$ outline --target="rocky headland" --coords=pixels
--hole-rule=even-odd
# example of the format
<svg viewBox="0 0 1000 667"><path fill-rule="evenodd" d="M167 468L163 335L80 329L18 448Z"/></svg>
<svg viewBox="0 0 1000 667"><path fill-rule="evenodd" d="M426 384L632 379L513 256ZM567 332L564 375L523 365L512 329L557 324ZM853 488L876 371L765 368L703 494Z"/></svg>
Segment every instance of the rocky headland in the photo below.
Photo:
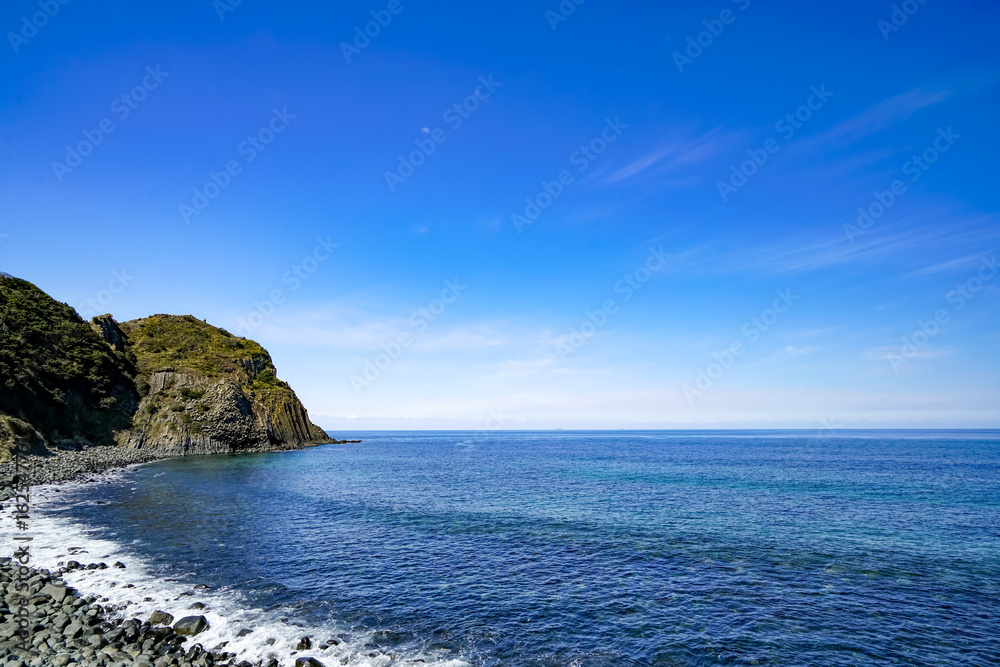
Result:
<svg viewBox="0 0 1000 667"><path fill-rule="evenodd" d="M270 355L260 345L191 316L157 315L120 323L107 314L86 322L69 305L59 302L29 282L0 273L0 501L5 505L18 489L17 503L26 502L25 490L33 486L71 481L90 481L106 470L177 456L287 451L327 443L340 443L310 421L306 410L289 385L279 379ZM278 667L274 656L240 662L221 645L206 648L196 641L209 623L195 612L175 620L171 614L159 611L143 619L126 617L125 610L102 606L100 597L83 598L62 578L67 572L109 568L108 563L59 562L56 571L32 568L17 541L13 558L0 558L0 667L39 667L77 665L88 667L207 667L213 665ZM294 658L296 667L317 667L323 663L300 654ZM308 650L313 642L304 636L295 652ZM4 519L4 530L13 529L14 514ZM316 646L324 650L340 641L334 638Z"/></svg>
<svg viewBox="0 0 1000 667"><path fill-rule="evenodd" d="M48 456L61 451L82 451L102 446L131 452L92 454L79 460L89 465L109 465L113 458L124 464L170 456L278 451L336 442L309 420L307 411L288 384L280 380L269 353L254 341L239 337L192 316L157 315L120 323L107 314L86 322L69 305L59 302L29 282L5 275L0 278L0 461L9 460L15 448L26 454ZM58 479L73 456L47 466Z"/></svg>
<svg viewBox="0 0 1000 667"><path fill-rule="evenodd" d="M191 316L156 315L118 325L106 315L99 328L110 346L119 341L137 360L137 384L141 398L132 420L132 428L119 434L119 445L131 449L155 449L169 455L209 454L283 450L333 442L328 435L309 420L306 410L288 384L278 379L270 355L257 343L231 334Z"/></svg>

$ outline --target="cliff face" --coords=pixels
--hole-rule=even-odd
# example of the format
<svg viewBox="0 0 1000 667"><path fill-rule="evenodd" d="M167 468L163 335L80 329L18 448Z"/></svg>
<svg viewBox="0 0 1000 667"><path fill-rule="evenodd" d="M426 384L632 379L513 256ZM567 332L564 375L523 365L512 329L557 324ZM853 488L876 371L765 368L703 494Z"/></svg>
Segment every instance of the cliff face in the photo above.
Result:
<svg viewBox="0 0 1000 667"><path fill-rule="evenodd" d="M255 342L237 337L190 316L155 315L151 317L123 323L120 327L127 349L137 360L139 386L143 397L133 418L133 428L120 436L120 444L132 448L151 448L175 455L266 451L297 448L305 445L332 442L324 431L310 422L306 411L289 386L278 379L270 355Z"/></svg>
<svg viewBox="0 0 1000 667"><path fill-rule="evenodd" d="M113 444L115 433L129 427L139 401L135 380L137 370L134 359L121 348L112 348L68 305L58 302L29 282L6 275L0 277L0 458L5 458L17 443L26 443L34 453L45 453L45 444L82 443L96 445Z"/></svg>
<svg viewBox="0 0 1000 667"><path fill-rule="evenodd" d="M29 282L0 275L0 460L20 442L27 443L35 453L44 453L46 446L101 445L119 444L127 448L155 450L166 455L226 453L291 449L332 441L324 431L310 422L305 409L289 386L278 379L270 355L256 342L236 337L191 316L159 315L119 324L108 314L85 323L70 306L57 302Z"/></svg>

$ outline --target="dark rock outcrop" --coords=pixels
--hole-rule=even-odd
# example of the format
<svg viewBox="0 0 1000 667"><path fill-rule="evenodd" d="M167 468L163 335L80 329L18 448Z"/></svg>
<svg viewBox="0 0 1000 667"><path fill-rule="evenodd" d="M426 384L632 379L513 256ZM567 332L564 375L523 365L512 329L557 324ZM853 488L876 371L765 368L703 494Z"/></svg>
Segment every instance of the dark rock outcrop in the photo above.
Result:
<svg viewBox="0 0 1000 667"><path fill-rule="evenodd" d="M153 625L171 625L175 619L171 614L157 610L152 613L150 617L150 623Z"/></svg>
<svg viewBox="0 0 1000 667"><path fill-rule="evenodd" d="M187 636L193 636L201 633L210 628L208 621L204 616L189 616L181 619L173 625L173 629L178 635Z"/></svg>
<svg viewBox="0 0 1000 667"><path fill-rule="evenodd" d="M311 657L304 657L302 658L297 658L295 663L295 667L324 667L323 663Z"/></svg>
<svg viewBox="0 0 1000 667"><path fill-rule="evenodd" d="M8 415L0 415L0 461L8 457L15 447L34 455L44 455L48 453L44 437L27 422Z"/></svg>
<svg viewBox="0 0 1000 667"><path fill-rule="evenodd" d="M0 561L0 606L7 612L0 621L0 665L58 667L73 665L84 667L99 667L113 665L160 667L167 665L202 666L235 664L236 655L219 650L207 650L197 643L188 646L189 640L169 627L156 626L136 618L123 618L111 608L99 605L94 597L82 598L62 580L57 572L21 566L4 556ZM27 621L27 641L22 634L18 617ZM202 617L195 617L194 628L207 624Z"/></svg>
<svg viewBox="0 0 1000 667"><path fill-rule="evenodd" d="M139 401L135 378L137 371L135 360L122 350L110 347L91 325L83 321L71 307L54 299L31 283L13 277L0 277L0 459L5 458L16 444L26 442L34 453L45 453L45 446L113 445L116 433L128 427Z"/></svg>
<svg viewBox="0 0 1000 667"><path fill-rule="evenodd" d="M110 314L106 314L95 317L90 323L92 328L101 336L103 340L115 350L121 351L125 351L125 336L118 325Z"/></svg>

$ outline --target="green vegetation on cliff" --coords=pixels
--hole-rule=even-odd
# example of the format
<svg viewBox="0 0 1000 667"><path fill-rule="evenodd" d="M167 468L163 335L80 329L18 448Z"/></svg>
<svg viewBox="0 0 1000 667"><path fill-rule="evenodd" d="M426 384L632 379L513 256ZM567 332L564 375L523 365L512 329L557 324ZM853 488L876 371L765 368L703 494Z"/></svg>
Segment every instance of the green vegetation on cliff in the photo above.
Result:
<svg viewBox="0 0 1000 667"><path fill-rule="evenodd" d="M247 370L246 360L272 367L269 354L258 344L250 340L236 337L224 330L208 324L192 316L176 316L160 314L123 323L120 328L127 334L130 348L136 356L141 371L147 373L167 367L197 372L208 377L217 377Z"/></svg>
<svg viewBox="0 0 1000 667"><path fill-rule="evenodd" d="M309 421L305 410L287 383L279 380L270 355L256 342L238 337L191 316L174 316L161 314L120 324L129 352L135 355L140 373L140 383L146 392L135 417L136 433L126 435L122 443L133 448L153 446L178 451L204 453L217 451L222 446L228 451L284 448L329 441L328 435Z"/></svg>
<svg viewBox="0 0 1000 667"><path fill-rule="evenodd" d="M135 356L141 376L148 377L154 372L169 369L176 372L192 372L213 380L228 377L240 378L246 389L276 399L297 400L288 384L278 379L271 357L264 348L254 341L234 336L225 330L211 325L190 315L177 316L159 314L145 318L129 321L120 325L128 340L128 348ZM192 390L185 388L180 390L181 398L190 399Z"/></svg>
<svg viewBox="0 0 1000 667"><path fill-rule="evenodd" d="M139 400L134 379L137 373L135 360L122 350L115 350L68 305L56 301L29 282L11 277L0 277L0 414L0 459L15 441L25 438L37 442L39 435L51 444L66 441L113 444L115 432L129 427Z"/></svg>
<svg viewBox="0 0 1000 667"><path fill-rule="evenodd" d="M70 306L57 302L29 282L0 275L0 459L17 442L29 442L36 452L44 452L45 444L117 444L136 449L152 449L179 454L289 449L330 441L328 435L309 421L306 411L286 382L279 381L270 355L260 345L190 316L156 315L118 325L108 314L86 324Z"/></svg>

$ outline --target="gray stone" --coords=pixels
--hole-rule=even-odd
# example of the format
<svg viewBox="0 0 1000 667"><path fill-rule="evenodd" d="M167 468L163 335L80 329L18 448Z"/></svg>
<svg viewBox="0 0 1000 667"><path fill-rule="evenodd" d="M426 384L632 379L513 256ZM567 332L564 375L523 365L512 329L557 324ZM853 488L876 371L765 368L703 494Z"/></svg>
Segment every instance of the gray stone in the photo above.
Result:
<svg viewBox="0 0 1000 667"><path fill-rule="evenodd" d="M210 626L207 620L204 616L189 616L181 619L174 624L173 629L177 634L185 636L194 636L210 628Z"/></svg>
<svg viewBox="0 0 1000 667"><path fill-rule="evenodd" d="M160 611L154 611L150 618L150 623L154 625L170 625L174 622L174 617L168 613Z"/></svg>
<svg viewBox="0 0 1000 667"><path fill-rule="evenodd" d="M46 595L53 599L56 602L62 602L63 600L70 592L69 586L61 586L57 584L49 584L37 592L41 595Z"/></svg>
<svg viewBox="0 0 1000 667"><path fill-rule="evenodd" d="M326 667L316 659L311 657L303 657L301 658L297 658L295 662L295 667Z"/></svg>

